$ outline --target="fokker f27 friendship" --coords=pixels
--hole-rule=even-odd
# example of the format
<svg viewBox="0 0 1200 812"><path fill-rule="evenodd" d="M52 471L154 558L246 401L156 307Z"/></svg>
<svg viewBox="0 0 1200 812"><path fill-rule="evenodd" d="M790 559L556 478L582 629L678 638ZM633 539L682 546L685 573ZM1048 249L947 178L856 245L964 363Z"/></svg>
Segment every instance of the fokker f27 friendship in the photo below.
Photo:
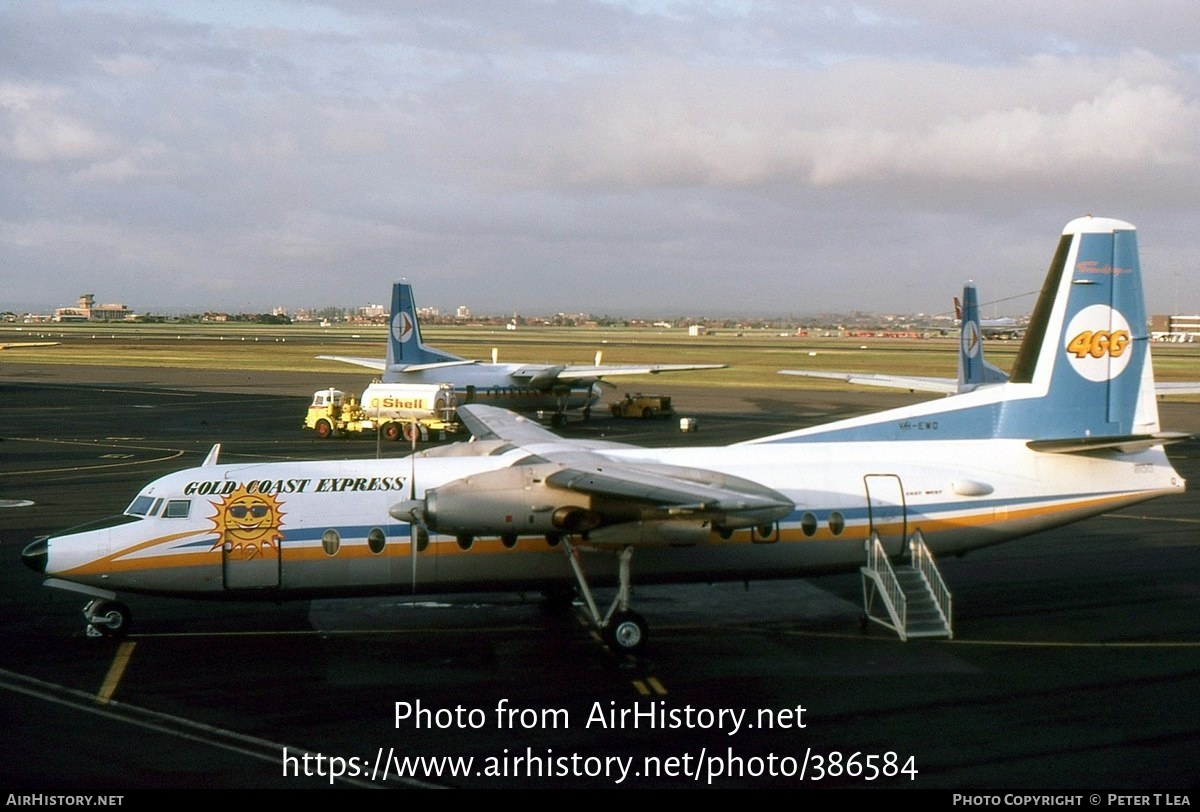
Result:
<svg viewBox="0 0 1200 812"><path fill-rule="evenodd" d="M1185 489L1163 446L1184 436L1160 430L1134 227L1122 221L1087 217L1070 222L1063 233L1009 379L937 400L718 447L640 448L604 441L569 441L509 411L479 404L461 408L476 441L433 448L401 459L219 464L215 448L203 465L159 478L143 488L123 514L101 528L60 532L27 545L22 558L52 586L87 595L86 620L94 634L124 633L130 615L120 593L273 601L368 594L423 594L459 591L556 589L573 583L584 597L591 619L614 650L634 651L647 640L647 622L631 608L631 583L793 578L862 568L869 557L898 562L920 548L938 555L963 553ZM617 586L611 606L602 612L591 590L595 585Z"/></svg>
<svg viewBox="0 0 1200 812"><path fill-rule="evenodd" d="M380 371L384 383L452 383L458 404L483 403L522 412L543 412L552 414L554 425L564 425L569 411L581 411L585 418L602 397L601 380L608 377L723 368L726 364L699 364L601 365L599 353L595 365L564 365L504 363L483 363L453 355L428 346L423 343L411 284L400 281L393 286L390 326L385 360L343 356L318 356L323 360L346 362Z"/></svg>

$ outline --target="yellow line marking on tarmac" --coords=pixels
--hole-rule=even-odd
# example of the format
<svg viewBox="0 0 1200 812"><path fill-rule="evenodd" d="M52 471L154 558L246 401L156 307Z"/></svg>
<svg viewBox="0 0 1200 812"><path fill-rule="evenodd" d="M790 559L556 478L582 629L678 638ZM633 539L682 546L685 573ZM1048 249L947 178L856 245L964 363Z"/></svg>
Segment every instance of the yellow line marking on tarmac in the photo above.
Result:
<svg viewBox="0 0 1200 812"><path fill-rule="evenodd" d="M641 696L648 696L652 694L663 695L667 695L667 691L660 681L654 677L649 677L644 680L638 679L633 681L633 686Z"/></svg>
<svg viewBox="0 0 1200 812"><path fill-rule="evenodd" d="M120 644L112 664L96 697L97 701L102 704L107 704L110 700L118 685L130 660L136 643L126 641Z"/></svg>

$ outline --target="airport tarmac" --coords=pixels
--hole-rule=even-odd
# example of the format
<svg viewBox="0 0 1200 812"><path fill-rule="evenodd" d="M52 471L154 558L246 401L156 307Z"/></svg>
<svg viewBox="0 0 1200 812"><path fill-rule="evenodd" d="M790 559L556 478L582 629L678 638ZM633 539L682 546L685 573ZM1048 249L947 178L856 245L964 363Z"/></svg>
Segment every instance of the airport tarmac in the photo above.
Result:
<svg viewBox="0 0 1200 812"><path fill-rule="evenodd" d="M548 606L538 594L450 595L413 604L400 598L249 604L132 597L133 633L122 641L84 637L80 598L49 588L19 562L20 551L34 536L121 511L144 482L195 463L219 440L225 459L289 459L376 454L374 440L322 441L300 427L312 376L5 365L0 368L0 499L31 500L32 506L0 509L0 676L4 790L115 792L149 789L439 786L473 788L762 787L1197 792L1200 780L1200 512L1193 494L1167 498L939 563L954 596L955 639L901 641L882 628L860 629L861 583L857 574L770 583L635 587L635 603L651 624L649 648L638 658L614 655L581 623L575 608ZM676 423L599 417L564 432L648 444L717 444L913 401L911 394L810 391L789 380L778 391L750 394L660 386L701 429L684 435ZM1200 405L1163 403L1163 428L1200 433ZM1169 449L1180 474L1200 483L1200 443L1192 440ZM402 457L406 447L383 445L382 454Z"/></svg>

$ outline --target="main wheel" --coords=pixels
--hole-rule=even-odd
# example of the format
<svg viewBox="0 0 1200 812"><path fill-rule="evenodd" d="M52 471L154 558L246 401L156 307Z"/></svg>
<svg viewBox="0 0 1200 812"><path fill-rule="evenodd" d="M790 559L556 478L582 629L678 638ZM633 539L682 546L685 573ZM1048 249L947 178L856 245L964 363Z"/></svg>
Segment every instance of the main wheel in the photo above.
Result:
<svg viewBox="0 0 1200 812"><path fill-rule="evenodd" d="M319 420L315 428L317 436L321 439L327 439L333 436L333 429L330 423L326 420Z"/></svg>
<svg viewBox="0 0 1200 812"><path fill-rule="evenodd" d="M102 601L92 607L89 618L89 624L103 636L110 637L124 637L132 620L131 612L127 606L119 602L111 601Z"/></svg>
<svg viewBox="0 0 1200 812"><path fill-rule="evenodd" d="M635 653L644 647L648 638L648 625L642 616L635 612L629 611L615 613L605 628L603 635L606 643L615 651L630 653Z"/></svg>

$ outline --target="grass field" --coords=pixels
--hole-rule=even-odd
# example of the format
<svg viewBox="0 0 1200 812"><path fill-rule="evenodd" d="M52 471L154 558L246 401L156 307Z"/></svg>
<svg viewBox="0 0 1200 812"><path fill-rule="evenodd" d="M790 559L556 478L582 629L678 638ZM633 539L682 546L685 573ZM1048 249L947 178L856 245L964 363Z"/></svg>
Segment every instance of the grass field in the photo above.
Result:
<svg viewBox="0 0 1200 812"><path fill-rule="evenodd" d="M514 331L488 327L429 327L422 328L426 343L467 358L489 361L495 348L500 361L536 363L592 363L601 351L603 363L726 363L728 369L671 374L671 383L720 387L759 387L800 386L813 389L848 389L837 381L779 377L779 369L807 369L823 371L856 371L954 378L956 371L957 338L899 339L793 336L767 331L723 331L694 338L681 329L551 328L529 327ZM55 347L11 347L0 352L0 375L6 362L233 370L311 372L315 375L352 372L361 368L317 359L318 354L384 358L386 327L224 324L152 325L106 325L2 326L0 343L55 341ZM1153 349L1157 380L1200 380L1200 345L1156 344ZM1000 368L1010 369L1019 342L988 341L986 357ZM623 377L622 386L647 388L666 379L657 376Z"/></svg>

